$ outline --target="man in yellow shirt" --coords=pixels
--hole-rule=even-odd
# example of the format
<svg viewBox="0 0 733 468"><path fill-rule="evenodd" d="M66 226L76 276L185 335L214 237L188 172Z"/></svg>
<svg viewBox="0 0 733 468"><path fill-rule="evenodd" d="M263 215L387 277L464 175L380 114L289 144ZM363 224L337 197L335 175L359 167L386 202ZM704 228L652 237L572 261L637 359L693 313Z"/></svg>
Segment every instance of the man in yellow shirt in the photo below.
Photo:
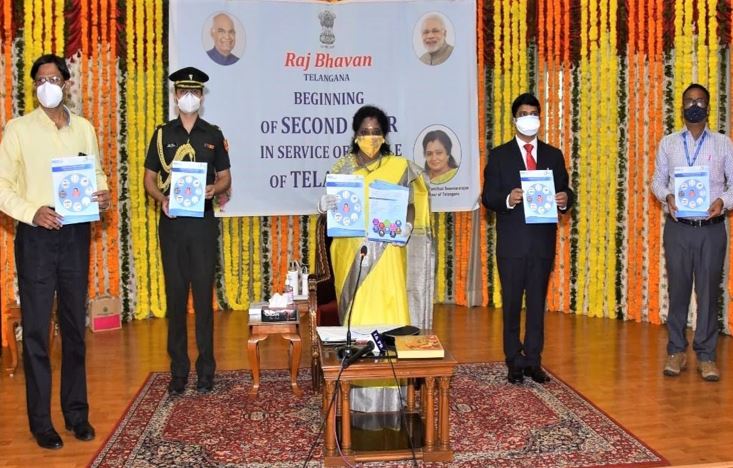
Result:
<svg viewBox="0 0 733 468"><path fill-rule="evenodd" d="M66 428L78 439L86 441L94 439L94 428L89 424L85 361L85 328L90 236L90 223L64 224L63 217L54 210L54 199L50 160L59 157L86 155L95 156L97 191L92 194L92 202L98 202L100 210L109 209L111 202L105 175L101 168L95 130L89 121L73 114L63 104L64 90L69 82L70 74L64 59L54 55L43 55L33 63L30 74L34 81L34 89L40 106L32 112L8 122L0 140L0 210L17 220L15 248L22 321L24 362L28 416L31 431L40 447L50 449L62 448L63 442L53 426L50 413L51 401L51 373L48 344L48 333L54 296L58 299L58 317L62 337L61 404Z"/></svg>

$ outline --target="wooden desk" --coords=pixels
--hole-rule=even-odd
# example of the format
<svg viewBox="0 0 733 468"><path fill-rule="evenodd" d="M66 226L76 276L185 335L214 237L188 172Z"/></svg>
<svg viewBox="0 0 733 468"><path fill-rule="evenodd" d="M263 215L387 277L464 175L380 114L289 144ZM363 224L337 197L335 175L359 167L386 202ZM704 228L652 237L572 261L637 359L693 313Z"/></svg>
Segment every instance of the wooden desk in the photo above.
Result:
<svg viewBox="0 0 733 468"><path fill-rule="evenodd" d="M249 316L249 337L247 346L250 365L252 372L253 388L249 391L250 395L256 396L260 385L260 374L259 343L265 340L271 335L277 334L289 342L289 366L291 378L291 387L294 394L299 396L303 393L297 383L297 374L299 366L302 347L299 325L300 314L307 310L308 306L307 300L299 300L295 302L298 316L298 320L283 322L262 322L260 317Z"/></svg>
<svg viewBox="0 0 733 468"><path fill-rule="evenodd" d="M350 402L350 394L351 382L366 379L394 379L393 371L389 361L382 359L365 359L356 362L341 373L337 401L329 408L329 403L337 390L336 382L341 366L335 348L319 344L322 370L325 382L322 404L324 413L328 410L326 417L324 462L324 466L341 466L347 463L400 460L413 458L410 448L366 451L353 447ZM420 402L419 413L424 430L422 447L414 447L416 457L426 462L437 461L452 461L453 453L450 446L449 423L449 384L457 362L447 350L443 359L430 359L394 360L394 371L399 379L407 379L411 383L419 382ZM408 383L406 401L406 412L414 414L416 409L415 386ZM340 402L340 429L339 438L341 450L346 457L341 457L336 450L337 406ZM434 417L436 389L438 396L438 416L436 421Z"/></svg>

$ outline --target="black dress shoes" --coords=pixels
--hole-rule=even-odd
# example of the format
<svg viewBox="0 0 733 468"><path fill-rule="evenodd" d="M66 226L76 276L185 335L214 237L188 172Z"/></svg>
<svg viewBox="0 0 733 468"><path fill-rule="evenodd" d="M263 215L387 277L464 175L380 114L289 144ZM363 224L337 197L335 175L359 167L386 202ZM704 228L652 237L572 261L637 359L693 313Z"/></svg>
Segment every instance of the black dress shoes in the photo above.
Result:
<svg viewBox="0 0 733 468"><path fill-rule="evenodd" d="M509 366L507 379L509 383L514 384L519 384L523 383L524 377L523 370L519 367Z"/></svg>
<svg viewBox="0 0 733 468"><path fill-rule="evenodd" d="M168 387L168 393L172 395L180 395L184 392L187 381L187 378L183 377L172 377Z"/></svg>
<svg viewBox="0 0 733 468"><path fill-rule="evenodd" d="M541 384L547 383L551 380L547 373L539 366L531 366L524 369L524 374L529 377L534 381Z"/></svg>
<svg viewBox="0 0 733 468"><path fill-rule="evenodd" d="M213 389L213 377L202 377L198 379L196 388L198 392L203 393L210 393Z"/></svg>
<svg viewBox="0 0 733 468"><path fill-rule="evenodd" d="M72 425L66 425L66 429L70 431L74 434L75 438L82 441L92 441L95 437L95 432L94 428L90 425L88 421L85 421L78 424Z"/></svg>
<svg viewBox="0 0 733 468"><path fill-rule="evenodd" d="M33 433L34 437L36 440L39 447L46 449L59 449L63 447L63 442L59 434L53 428L49 430L42 433Z"/></svg>

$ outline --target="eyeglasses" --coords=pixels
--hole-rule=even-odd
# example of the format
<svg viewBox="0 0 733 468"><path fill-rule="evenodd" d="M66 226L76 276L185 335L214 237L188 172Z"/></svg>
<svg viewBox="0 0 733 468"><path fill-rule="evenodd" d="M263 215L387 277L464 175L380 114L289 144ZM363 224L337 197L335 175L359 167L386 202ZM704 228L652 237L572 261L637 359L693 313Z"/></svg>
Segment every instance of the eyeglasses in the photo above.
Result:
<svg viewBox="0 0 733 468"><path fill-rule="evenodd" d="M38 77L35 81L36 86L40 86L48 82L55 85L61 85L64 81L62 77L58 76L51 76L47 77Z"/></svg>
<svg viewBox="0 0 733 468"><path fill-rule="evenodd" d="M539 112L535 111L528 111L530 112L524 111L519 111L516 116L518 119L519 117L532 116L539 117Z"/></svg>
<svg viewBox="0 0 733 468"><path fill-rule="evenodd" d="M689 98L683 100L683 104L684 108L690 108L694 105L698 107L705 108L707 107L707 102L705 98L689 99Z"/></svg>

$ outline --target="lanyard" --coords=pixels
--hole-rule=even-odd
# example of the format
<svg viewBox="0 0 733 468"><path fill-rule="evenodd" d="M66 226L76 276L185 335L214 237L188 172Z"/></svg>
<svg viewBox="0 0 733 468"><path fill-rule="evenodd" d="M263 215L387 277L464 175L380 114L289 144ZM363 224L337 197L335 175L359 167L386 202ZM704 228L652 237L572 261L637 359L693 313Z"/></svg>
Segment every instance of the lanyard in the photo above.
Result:
<svg viewBox="0 0 733 468"><path fill-rule="evenodd" d="M690 158L688 147L685 135L682 135L683 142L684 146L686 159L688 164L691 168L695 163L698 157L706 135L706 131L703 131L702 135L699 141L696 146L695 152L691 161Z"/></svg>

